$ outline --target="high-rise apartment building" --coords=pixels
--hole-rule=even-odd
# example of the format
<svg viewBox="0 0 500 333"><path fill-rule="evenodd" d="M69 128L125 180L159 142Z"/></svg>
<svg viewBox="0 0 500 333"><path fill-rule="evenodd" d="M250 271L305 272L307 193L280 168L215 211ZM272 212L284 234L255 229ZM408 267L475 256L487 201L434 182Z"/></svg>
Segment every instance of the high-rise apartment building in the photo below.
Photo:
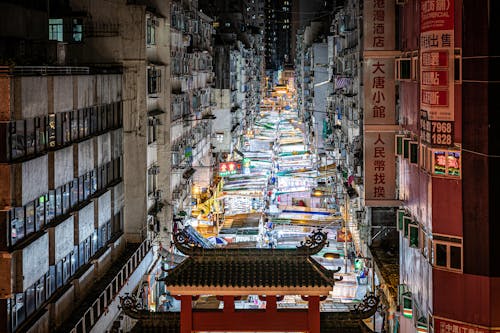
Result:
<svg viewBox="0 0 500 333"><path fill-rule="evenodd" d="M348 221L358 253L376 269L375 284L379 284L385 310L385 328L405 332L496 332L499 325L498 286L497 252L493 244L499 233L495 223L493 206L498 181L493 170L498 167L498 140L495 130L499 119L494 111L496 88L494 67L498 49L491 37L498 32L498 7L494 1L363 1L352 0L335 7L330 29L320 31L327 36L330 59L328 64L334 91L327 99L327 115L333 132L325 142L326 153L337 160L338 181L333 192L347 192ZM307 77L317 63L313 56L314 50L306 44L307 28L299 34L297 46L299 101L304 110L314 105L311 93L317 77ZM392 260L399 257L399 275Z"/></svg>
<svg viewBox="0 0 500 333"><path fill-rule="evenodd" d="M265 46L266 70L276 70L283 69L285 64L292 62L290 50L291 44L291 23L292 17L291 12L292 4L292 0L278 0L280 1L265 0Z"/></svg>
<svg viewBox="0 0 500 333"><path fill-rule="evenodd" d="M3 22L9 21L9 29L2 29L1 37L3 66L1 77L1 178L1 225L2 277L0 303L0 332L47 331L97 326L100 317L102 325L109 325L117 311L115 299L120 292L130 291L140 279L152 257L142 228L131 226L132 219L125 219L124 126L124 110L127 104L124 92L124 70L121 64L102 61L83 66L73 57L94 34L113 34L118 27L110 23L101 25L67 6L54 8L29 2L1 3ZM11 22L8 17L18 17L16 21Z"/></svg>
<svg viewBox="0 0 500 333"><path fill-rule="evenodd" d="M33 331L107 331L118 317L117 296L133 291L153 264L153 252L170 244L174 216L190 209L193 179L205 182L211 179L211 169L202 166L211 164L210 141L210 84L213 79L211 49L213 29L210 18L198 11L196 1L74 1L51 1L40 4L29 1L5 1L0 4L2 21L9 22L11 17L17 17L0 34L1 78L0 147L0 219L3 231L0 240L1 261L0 332Z"/></svg>
<svg viewBox="0 0 500 333"><path fill-rule="evenodd" d="M405 203L398 217L398 227L400 231L400 278L402 297L401 329L408 333L422 326L438 332L494 332L500 325L500 308L498 304L499 276L498 262L499 256L494 244L500 233L494 217L495 200L498 196L498 179L494 172L499 169L498 155L499 151L498 116L495 111L498 89L495 66L498 50L493 37L499 30L498 20L499 8L495 1L409 1L397 7L400 19L399 47L401 54L396 59L396 79L399 84L399 123L401 130L396 137L398 161L399 198Z"/></svg>

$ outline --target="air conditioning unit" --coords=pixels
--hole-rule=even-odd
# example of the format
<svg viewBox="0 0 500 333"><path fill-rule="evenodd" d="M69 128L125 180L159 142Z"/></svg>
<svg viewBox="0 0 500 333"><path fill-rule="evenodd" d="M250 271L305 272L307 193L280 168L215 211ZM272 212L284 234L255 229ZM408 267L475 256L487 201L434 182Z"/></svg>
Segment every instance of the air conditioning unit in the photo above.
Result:
<svg viewBox="0 0 500 333"><path fill-rule="evenodd" d="M150 118L149 120L149 124L150 126L161 125L161 123L160 119L156 118Z"/></svg>
<svg viewBox="0 0 500 333"><path fill-rule="evenodd" d="M149 174L154 175L160 174L159 173L159 168L160 170L159 166L152 166L149 170Z"/></svg>
<svg viewBox="0 0 500 333"><path fill-rule="evenodd" d="M155 200L157 200L161 199L162 195L162 191L160 190L155 190L153 196Z"/></svg>
<svg viewBox="0 0 500 333"><path fill-rule="evenodd" d="M363 220L364 220L365 216L365 211L363 210L357 210L356 213L356 219L360 221Z"/></svg>

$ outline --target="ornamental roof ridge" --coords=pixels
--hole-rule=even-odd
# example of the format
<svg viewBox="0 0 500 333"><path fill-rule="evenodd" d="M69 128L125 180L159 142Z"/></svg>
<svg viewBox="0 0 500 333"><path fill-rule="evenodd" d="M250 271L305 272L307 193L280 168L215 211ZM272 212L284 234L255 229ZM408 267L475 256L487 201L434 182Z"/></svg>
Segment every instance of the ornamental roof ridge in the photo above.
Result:
<svg viewBox="0 0 500 333"><path fill-rule="evenodd" d="M229 257L239 256L250 257L280 257L281 260L284 255L290 260L294 257L299 257L315 255L321 251L325 245L328 246L327 233L318 228L312 232L305 241L301 241L296 249L283 249L251 248L204 248L200 243L195 240L185 231L181 230L174 234L174 244L179 251L185 255L192 257L216 256Z"/></svg>

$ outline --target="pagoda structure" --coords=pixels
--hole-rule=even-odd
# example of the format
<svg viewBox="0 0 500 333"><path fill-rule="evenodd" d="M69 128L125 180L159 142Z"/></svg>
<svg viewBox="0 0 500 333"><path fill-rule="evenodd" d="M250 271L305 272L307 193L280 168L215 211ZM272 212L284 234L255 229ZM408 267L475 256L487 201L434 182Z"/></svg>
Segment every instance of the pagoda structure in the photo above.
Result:
<svg viewBox="0 0 500 333"><path fill-rule="evenodd" d="M312 233L307 240L294 249L220 248L205 249L195 242L182 230L174 236L174 243L177 249L188 257L174 268L168 271L168 275L163 279L169 292L181 302L181 312L151 312L141 309L135 299L129 296L122 298L122 307L125 314L134 319L138 320L135 329L139 332L178 332L182 333L201 332L305 332L313 333L330 332L354 332L369 331L363 321L375 313L379 298L369 295L359 304L348 312L320 312L320 301L324 300L334 286L336 280L334 276L340 269L332 271L326 269L313 258L327 243L327 234L319 230ZM194 309L192 303L201 295L214 295L224 303L223 309ZM260 299L266 301L266 309L235 309L235 300L250 295L258 295ZM308 304L307 309L278 309L277 303L286 295L300 295Z"/></svg>

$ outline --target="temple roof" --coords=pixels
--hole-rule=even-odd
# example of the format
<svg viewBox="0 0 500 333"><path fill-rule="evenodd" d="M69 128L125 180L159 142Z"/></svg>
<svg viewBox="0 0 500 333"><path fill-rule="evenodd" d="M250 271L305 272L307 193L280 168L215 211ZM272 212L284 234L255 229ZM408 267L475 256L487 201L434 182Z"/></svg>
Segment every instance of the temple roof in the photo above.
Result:
<svg viewBox="0 0 500 333"><path fill-rule="evenodd" d="M168 271L167 277L163 278L168 290L173 294L194 295L207 294L230 295L245 295L256 293L270 295L300 294L305 295L327 295L334 285L334 273L339 271L331 271L326 269L310 256L319 252L327 242L326 233L317 230L308 239L295 249L238 249L232 248L206 249L189 240L186 234L181 231L175 235L174 242L177 248L189 257L176 267Z"/></svg>
<svg viewBox="0 0 500 333"><path fill-rule="evenodd" d="M320 332L328 333L332 332L345 333L372 332L362 320L374 316L380 299L372 294L367 294L361 303L357 304L348 312L320 312ZM120 297L121 306L125 314L138 321L132 332L152 333L161 332L163 333L180 331L180 312L152 312L142 309L135 297L127 295L124 297ZM219 310L199 310L193 309L194 312L200 311L207 312L219 313ZM280 311L295 311L285 309ZM250 312L259 310L246 310ZM294 310L298 313L300 311Z"/></svg>

